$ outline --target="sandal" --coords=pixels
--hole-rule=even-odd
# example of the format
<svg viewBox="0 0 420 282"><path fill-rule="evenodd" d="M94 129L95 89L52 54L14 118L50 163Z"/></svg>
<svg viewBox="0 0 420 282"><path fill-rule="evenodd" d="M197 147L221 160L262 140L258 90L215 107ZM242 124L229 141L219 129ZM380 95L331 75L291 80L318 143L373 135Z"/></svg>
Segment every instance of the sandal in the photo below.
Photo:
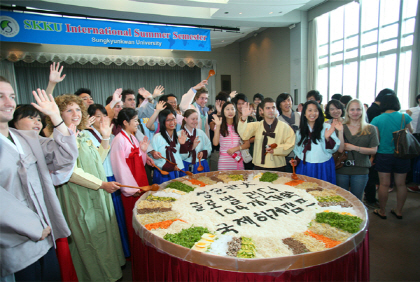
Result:
<svg viewBox="0 0 420 282"><path fill-rule="evenodd" d="M387 216L386 215L382 215L380 214L380 210L376 209L373 211L374 214L380 217L380 218L385 220L386 218L387 220Z"/></svg>
<svg viewBox="0 0 420 282"><path fill-rule="evenodd" d="M397 214L394 209L391 209L391 214L392 214L398 219L402 219L403 218L402 215L397 215Z"/></svg>

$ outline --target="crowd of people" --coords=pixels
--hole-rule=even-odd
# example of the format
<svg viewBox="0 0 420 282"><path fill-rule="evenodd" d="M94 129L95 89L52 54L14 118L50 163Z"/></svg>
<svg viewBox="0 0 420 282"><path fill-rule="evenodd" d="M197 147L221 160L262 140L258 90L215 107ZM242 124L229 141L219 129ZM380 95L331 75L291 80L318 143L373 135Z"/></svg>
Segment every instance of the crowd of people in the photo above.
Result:
<svg viewBox="0 0 420 282"><path fill-rule="evenodd" d="M175 94L164 94L164 86L158 85L152 93L141 87L137 92L130 89L116 89L103 106L95 101L95 96L88 88L80 88L75 93L52 96L55 86L65 78L59 64L54 63L50 69L49 83L46 91L38 89L33 95L36 103L16 106L14 90L6 78L0 76L0 159L2 166L0 183L1 189L1 276L5 281L60 280L60 272L71 273L80 280L116 281L122 277L121 267L131 255L135 233L132 224L132 213L135 203L142 194L141 190L134 188L160 183L183 176L187 172L198 173L199 163L205 169L200 172L248 169L291 172L294 165L297 173L330 182L348 190L370 207L375 208L373 213L385 220L388 195L393 183L397 191L397 205L390 212L400 220L407 195L406 176L416 162L395 158L392 133L403 127L413 132L411 120L419 128L419 110L417 106L402 114L396 93L389 89L382 90L367 110L360 100L335 93L323 110L321 94L315 90L308 91L306 98L307 102L298 106L297 111L293 110L293 97L287 93L281 93L275 100L257 93L250 102L245 94L220 92L215 98L215 104L209 112L207 80L201 81L187 91L178 102ZM341 163L336 160L338 154L347 154L347 159ZM419 192L418 186L409 188L414 192ZM378 201L375 193L378 184Z"/></svg>

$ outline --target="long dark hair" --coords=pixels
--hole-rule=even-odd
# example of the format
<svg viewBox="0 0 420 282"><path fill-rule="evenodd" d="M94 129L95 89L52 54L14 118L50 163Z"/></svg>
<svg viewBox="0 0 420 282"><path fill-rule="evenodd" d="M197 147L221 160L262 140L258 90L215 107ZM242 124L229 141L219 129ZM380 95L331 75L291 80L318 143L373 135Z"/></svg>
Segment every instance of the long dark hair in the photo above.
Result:
<svg viewBox="0 0 420 282"><path fill-rule="evenodd" d="M189 109L185 111L183 117L188 118L191 114L195 113L199 113L194 109ZM184 129L186 124L185 119L183 119L182 122L181 128Z"/></svg>
<svg viewBox="0 0 420 282"><path fill-rule="evenodd" d="M123 122L126 121L129 123L136 115L137 117L137 111L131 108L124 108L119 112L118 117L116 123L116 124L122 126L120 127L125 128ZM96 110L95 111L96 113Z"/></svg>
<svg viewBox="0 0 420 282"><path fill-rule="evenodd" d="M225 108L229 105L233 105L235 109L235 116L233 119L234 130L238 135L238 131L237 129L238 125L237 118L237 111L233 103L231 102L225 102L223 106L221 111L222 123L220 129L220 134L224 137L226 137L228 134L228 128L227 121L226 117L224 113Z"/></svg>
<svg viewBox="0 0 420 282"><path fill-rule="evenodd" d="M279 94L276 100L276 106L278 111L281 116L282 112L280 105L282 102L286 100L290 97L292 101L292 106L293 104L293 100L292 96L288 93L283 93ZM293 109L291 109L292 111L293 113Z"/></svg>
<svg viewBox="0 0 420 282"><path fill-rule="evenodd" d="M307 109L310 104L315 105L317 108L319 113L318 117L315 121L314 127L311 136L311 141L315 144L317 144L317 140L321 141L321 132L323 128L324 120L324 115L321 106L315 101L310 100L306 102L303 106L300 122L300 132L301 138L299 142L298 141L298 146L300 146L303 142L303 141L309 137L309 132L310 132L308 123L307 119L305 115Z"/></svg>
<svg viewBox="0 0 420 282"><path fill-rule="evenodd" d="M257 121L260 121L264 119L263 115L262 117L261 115L260 117L259 110L264 108L262 108L262 102L258 104L256 110L256 117Z"/></svg>
<svg viewBox="0 0 420 282"><path fill-rule="evenodd" d="M176 113L174 114L173 110L170 110L166 108L160 112L158 117L160 126L160 131L161 135L169 145L171 141L169 139L168 135L166 134L167 130L165 123L167 118L169 114L173 114L175 117L176 119ZM178 141L176 140L178 139L177 134L175 129L173 132L173 139L175 142L176 145Z"/></svg>

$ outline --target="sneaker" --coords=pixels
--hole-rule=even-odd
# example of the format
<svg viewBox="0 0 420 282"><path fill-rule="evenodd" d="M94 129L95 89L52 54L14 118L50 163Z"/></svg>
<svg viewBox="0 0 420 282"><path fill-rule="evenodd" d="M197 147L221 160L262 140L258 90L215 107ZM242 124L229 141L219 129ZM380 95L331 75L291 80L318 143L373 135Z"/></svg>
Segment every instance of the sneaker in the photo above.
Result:
<svg viewBox="0 0 420 282"><path fill-rule="evenodd" d="M363 202L367 207L372 209L376 209L380 208L379 203L378 201L373 202L363 201Z"/></svg>
<svg viewBox="0 0 420 282"><path fill-rule="evenodd" d="M407 190L410 192L416 193L420 193L420 189L419 186L407 186Z"/></svg>

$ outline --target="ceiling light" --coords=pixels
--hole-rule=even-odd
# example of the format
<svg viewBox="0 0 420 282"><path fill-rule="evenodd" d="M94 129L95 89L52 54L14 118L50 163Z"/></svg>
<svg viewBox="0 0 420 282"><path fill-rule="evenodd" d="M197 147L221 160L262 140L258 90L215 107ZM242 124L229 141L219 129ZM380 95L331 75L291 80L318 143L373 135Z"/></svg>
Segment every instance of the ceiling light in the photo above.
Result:
<svg viewBox="0 0 420 282"><path fill-rule="evenodd" d="M224 40L220 41L223 42L224 42Z"/></svg>
<svg viewBox="0 0 420 282"><path fill-rule="evenodd" d="M238 13L241 14L242 14L242 12Z"/></svg>
<svg viewBox="0 0 420 282"><path fill-rule="evenodd" d="M273 14L273 12L268 13L271 14Z"/></svg>

